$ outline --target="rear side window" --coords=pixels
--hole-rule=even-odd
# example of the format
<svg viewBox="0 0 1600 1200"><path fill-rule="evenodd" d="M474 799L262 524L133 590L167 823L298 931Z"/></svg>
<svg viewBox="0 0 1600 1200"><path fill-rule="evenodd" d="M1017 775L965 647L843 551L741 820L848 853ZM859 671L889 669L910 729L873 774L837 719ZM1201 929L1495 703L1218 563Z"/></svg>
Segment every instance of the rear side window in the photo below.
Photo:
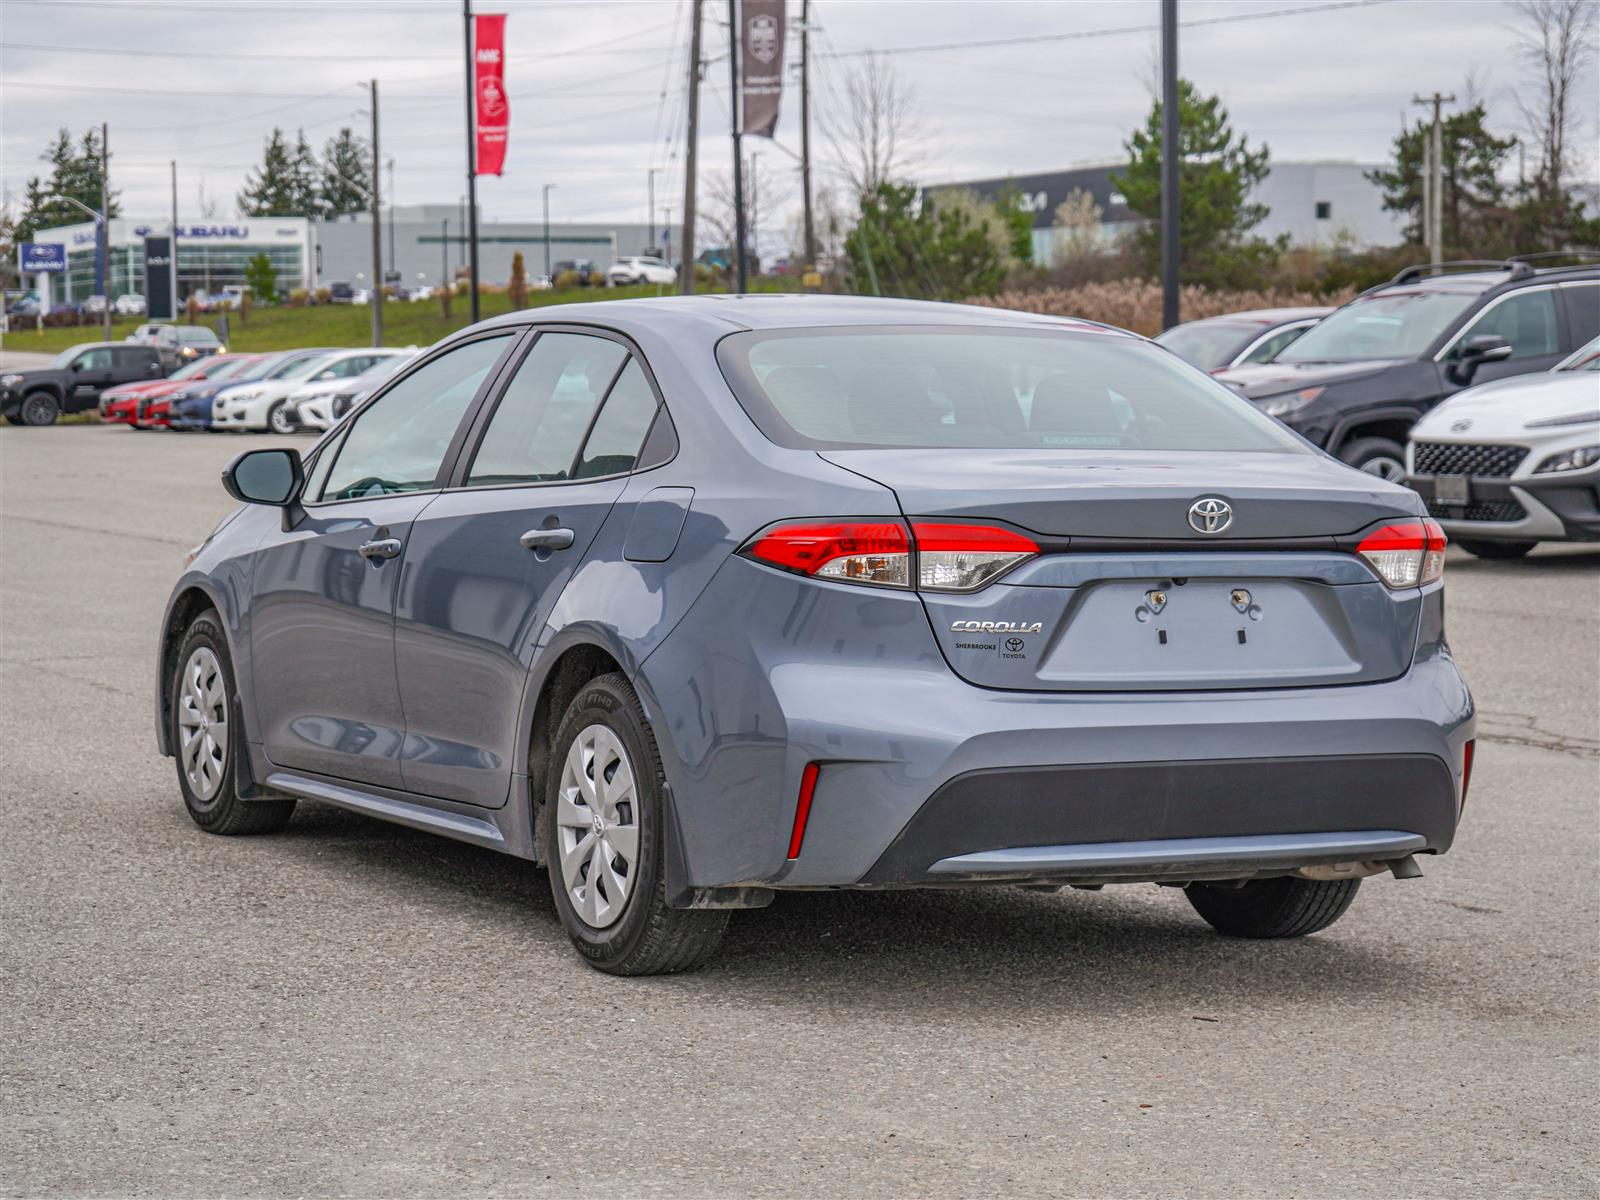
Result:
<svg viewBox="0 0 1600 1200"><path fill-rule="evenodd" d="M509 334L470 341L433 359L399 381L356 418L340 447L319 497L326 501L431 489L465 410L514 337Z"/></svg>
<svg viewBox="0 0 1600 1200"><path fill-rule="evenodd" d="M1557 354L1560 350L1554 292L1550 287L1511 293L1488 309L1469 325L1450 352L1449 358L1459 357L1461 345L1469 338L1485 335L1502 336L1512 347L1511 359Z"/></svg>
<svg viewBox="0 0 1600 1200"><path fill-rule="evenodd" d="M576 473L576 478L590 478L623 473L633 469L656 412L656 398L637 360L631 358L607 397L584 446Z"/></svg>
<svg viewBox="0 0 1600 1200"><path fill-rule="evenodd" d="M718 345L718 359L738 399L759 428L778 444L801 448L903 447L1291 451L1302 449L1294 436L1229 390L1160 349L1132 337L1061 330L1032 331L950 327L903 327L873 331L813 329L733 334Z"/></svg>
<svg viewBox="0 0 1600 1200"><path fill-rule="evenodd" d="M579 451L598 408L610 390L627 354L625 347L609 339L574 333L545 333L540 336L505 389L474 458L466 480L468 486L549 482L573 478Z"/></svg>

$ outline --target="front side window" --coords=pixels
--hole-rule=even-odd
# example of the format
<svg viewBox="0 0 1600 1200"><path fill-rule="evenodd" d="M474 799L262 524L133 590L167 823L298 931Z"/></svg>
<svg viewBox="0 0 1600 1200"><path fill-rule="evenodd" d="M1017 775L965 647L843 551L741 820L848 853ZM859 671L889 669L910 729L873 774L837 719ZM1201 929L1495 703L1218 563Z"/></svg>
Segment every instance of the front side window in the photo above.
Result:
<svg viewBox="0 0 1600 1200"><path fill-rule="evenodd" d="M1583 283L1563 286L1560 290L1566 304L1570 331L1574 344L1583 343L1600 336L1600 283Z"/></svg>
<svg viewBox="0 0 1600 1200"><path fill-rule="evenodd" d="M112 364L112 352L110 348L97 348L84 353L77 361L78 370L105 370L110 368Z"/></svg>
<svg viewBox="0 0 1600 1200"><path fill-rule="evenodd" d="M1024 331L939 326L873 330L796 329L733 334L718 344L718 359L737 398L759 428L779 445L815 449L874 447L1299 451L1298 439L1234 393L1160 349L1128 336L1058 330Z"/></svg>
<svg viewBox="0 0 1600 1200"><path fill-rule="evenodd" d="M508 334L471 341L436 357L400 381L356 418L345 436L319 495L321 500L339 500L432 488L461 417L515 335Z"/></svg>
<svg viewBox="0 0 1600 1200"><path fill-rule="evenodd" d="M1512 293L1488 309L1466 329L1450 352L1449 358L1457 358L1465 341L1476 336L1496 336L1504 338L1512 347L1511 360L1559 353L1554 292L1549 288Z"/></svg>
<svg viewBox="0 0 1600 1200"><path fill-rule="evenodd" d="M1347 362L1394 359L1415 359L1421 356L1456 319L1475 301L1479 293L1428 288L1405 291L1388 291L1358 297L1328 316L1279 354L1277 362Z"/></svg>
<svg viewBox="0 0 1600 1200"><path fill-rule="evenodd" d="M576 458L597 408L609 391L628 352L620 343L590 335L566 333L542 333L506 388L474 459L466 481L467 486L548 482L572 478Z"/></svg>

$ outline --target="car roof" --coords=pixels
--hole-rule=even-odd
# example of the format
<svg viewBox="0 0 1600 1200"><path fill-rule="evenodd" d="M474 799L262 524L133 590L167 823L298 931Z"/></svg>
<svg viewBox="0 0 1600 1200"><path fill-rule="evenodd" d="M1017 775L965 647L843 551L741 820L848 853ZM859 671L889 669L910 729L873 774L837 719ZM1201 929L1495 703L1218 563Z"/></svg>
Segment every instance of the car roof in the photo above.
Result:
<svg viewBox="0 0 1600 1200"><path fill-rule="evenodd" d="M659 317L671 317L675 326L696 325L712 336L738 331L842 326L957 326L988 325L1001 327L1074 329L1134 338L1133 334L1091 321L987 306L888 298L792 293L676 296L552 305L535 310L521 310L482 322L475 329L538 323L594 323L627 332L633 326L648 327Z"/></svg>

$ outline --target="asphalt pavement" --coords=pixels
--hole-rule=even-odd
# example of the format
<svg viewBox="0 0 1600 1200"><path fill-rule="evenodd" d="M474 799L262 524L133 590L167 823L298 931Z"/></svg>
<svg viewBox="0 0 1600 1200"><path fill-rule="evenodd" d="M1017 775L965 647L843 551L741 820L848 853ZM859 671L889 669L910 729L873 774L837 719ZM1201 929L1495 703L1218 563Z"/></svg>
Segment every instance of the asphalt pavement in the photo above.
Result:
<svg viewBox="0 0 1600 1200"><path fill-rule="evenodd" d="M204 835L185 816L170 761L156 754L151 713L157 622L182 556L228 508L217 472L231 454L270 439L80 427L0 431L0 1194L10 1195L1153 1196L1576 1196L1597 1194L1600 1009L1600 548L1542 548L1525 562L1484 563L1450 552L1448 633L1481 705L1478 764L1457 848L1413 881L1369 880L1347 917L1322 935L1283 944L1229 941L1212 934L1175 890L1141 886L1043 896L1018 890L781 896L769 910L735 914L721 956L697 975L624 981L592 972L568 949L542 872L522 862L304 801L284 834L231 840Z"/></svg>

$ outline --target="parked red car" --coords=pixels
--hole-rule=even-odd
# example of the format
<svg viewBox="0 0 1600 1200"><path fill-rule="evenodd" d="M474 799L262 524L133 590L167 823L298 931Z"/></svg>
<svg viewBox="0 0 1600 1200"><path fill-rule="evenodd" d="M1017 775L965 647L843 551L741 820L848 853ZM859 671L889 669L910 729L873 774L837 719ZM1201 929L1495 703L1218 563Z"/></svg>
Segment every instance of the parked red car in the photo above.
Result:
<svg viewBox="0 0 1600 1200"><path fill-rule="evenodd" d="M261 356L250 354L225 354L201 358L185 366L167 378L108 390L103 396L100 407L102 421L108 423L126 423L138 429L164 427L167 423L168 397L189 382L200 380L223 380L241 371Z"/></svg>

